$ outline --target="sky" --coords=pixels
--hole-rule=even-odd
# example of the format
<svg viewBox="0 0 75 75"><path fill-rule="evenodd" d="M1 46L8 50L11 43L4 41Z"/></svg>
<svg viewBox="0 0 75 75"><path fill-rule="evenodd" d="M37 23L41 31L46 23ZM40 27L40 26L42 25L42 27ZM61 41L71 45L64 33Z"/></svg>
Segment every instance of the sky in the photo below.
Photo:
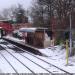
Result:
<svg viewBox="0 0 75 75"><path fill-rule="evenodd" d="M32 0L0 0L0 11L1 11L5 8L9 8L13 5L16 5L20 3L21 4L22 4L25 9L27 9L31 6L32 2Z"/></svg>

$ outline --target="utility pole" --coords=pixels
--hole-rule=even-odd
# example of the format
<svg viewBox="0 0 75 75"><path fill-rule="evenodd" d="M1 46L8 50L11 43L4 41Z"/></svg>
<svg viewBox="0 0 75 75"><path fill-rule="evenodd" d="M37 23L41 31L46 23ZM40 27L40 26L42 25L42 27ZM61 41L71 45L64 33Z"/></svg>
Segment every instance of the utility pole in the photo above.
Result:
<svg viewBox="0 0 75 75"><path fill-rule="evenodd" d="M71 13L69 13L70 25L70 50L69 51L71 55L72 49L72 17L73 5L73 0L70 0L70 11L69 12Z"/></svg>
<svg viewBox="0 0 75 75"><path fill-rule="evenodd" d="M69 17L70 19L70 55L72 51L72 21L71 12Z"/></svg>

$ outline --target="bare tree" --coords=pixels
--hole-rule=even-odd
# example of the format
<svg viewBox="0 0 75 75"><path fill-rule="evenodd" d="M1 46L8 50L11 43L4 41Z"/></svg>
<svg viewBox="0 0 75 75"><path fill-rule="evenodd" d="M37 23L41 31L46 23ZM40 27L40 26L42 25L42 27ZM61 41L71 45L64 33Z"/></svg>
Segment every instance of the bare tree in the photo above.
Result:
<svg viewBox="0 0 75 75"><path fill-rule="evenodd" d="M11 20L14 18L12 17L16 15L15 14L17 8L14 4L14 6L9 7L11 8L6 8L2 10L1 15L4 19Z"/></svg>
<svg viewBox="0 0 75 75"><path fill-rule="evenodd" d="M55 17L56 15L57 23L58 23L57 27L60 28L61 25L64 24L64 26L69 23L68 21L69 17L67 16L70 14L68 14L70 11L71 6L73 9L75 5L75 1L73 0L35 0L33 7L30 9L32 9L31 16L33 20L33 22L34 22L36 26L37 23L39 27L40 25L40 21L42 25L40 26L44 26L47 27L51 26L51 21L52 17Z"/></svg>
<svg viewBox="0 0 75 75"><path fill-rule="evenodd" d="M43 26L44 25L43 16L43 12L44 14L43 10L43 6L38 4L36 0L34 4L31 8L31 15L33 22L34 26L39 27L39 26Z"/></svg>
<svg viewBox="0 0 75 75"><path fill-rule="evenodd" d="M37 21L33 21L34 23L37 23L35 25L37 24L38 26L42 26L42 27L49 27L51 23L50 21L52 16L53 16L53 10L54 10L54 6L53 5L54 0L37 0L34 3L33 7L32 8L31 16L33 19ZM36 17L34 18L34 17ZM36 19L35 19L36 18Z"/></svg>
<svg viewBox="0 0 75 75"><path fill-rule="evenodd" d="M13 22L14 21L19 23L20 22L28 22L28 20L27 16L26 11L22 6L23 5L18 4L17 6L15 5L13 5L9 8L2 9L4 10L2 11L1 15L4 19L11 20Z"/></svg>

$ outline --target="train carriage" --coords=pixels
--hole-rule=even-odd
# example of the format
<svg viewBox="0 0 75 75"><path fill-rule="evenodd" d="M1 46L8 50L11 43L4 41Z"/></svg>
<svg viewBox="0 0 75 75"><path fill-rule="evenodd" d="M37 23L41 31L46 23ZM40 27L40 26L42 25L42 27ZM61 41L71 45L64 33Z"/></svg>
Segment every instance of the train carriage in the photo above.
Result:
<svg viewBox="0 0 75 75"><path fill-rule="evenodd" d="M9 22L8 20L0 20L0 35L3 35L1 36L11 33L13 31L13 27L12 26Z"/></svg>

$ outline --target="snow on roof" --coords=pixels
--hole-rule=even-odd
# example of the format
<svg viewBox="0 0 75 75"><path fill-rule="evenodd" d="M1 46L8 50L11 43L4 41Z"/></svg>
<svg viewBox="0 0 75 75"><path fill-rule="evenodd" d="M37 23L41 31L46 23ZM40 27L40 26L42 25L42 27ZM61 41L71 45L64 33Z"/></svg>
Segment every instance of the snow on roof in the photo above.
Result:
<svg viewBox="0 0 75 75"><path fill-rule="evenodd" d="M48 29L46 28L20 28L19 31L22 32L34 32L39 29L42 30Z"/></svg>
<svg viewBox="0 0 75 75"><path fill-rule="evenodd" d="M0 27L1 30L3 28L1 27Z"/></svg>
<svg viewBox="0 0 75 75"><path fill-rule="evenodd" d="M36 28L20 28L20 30L18 31L23 32L35 32L36 30Z"/></svg>

